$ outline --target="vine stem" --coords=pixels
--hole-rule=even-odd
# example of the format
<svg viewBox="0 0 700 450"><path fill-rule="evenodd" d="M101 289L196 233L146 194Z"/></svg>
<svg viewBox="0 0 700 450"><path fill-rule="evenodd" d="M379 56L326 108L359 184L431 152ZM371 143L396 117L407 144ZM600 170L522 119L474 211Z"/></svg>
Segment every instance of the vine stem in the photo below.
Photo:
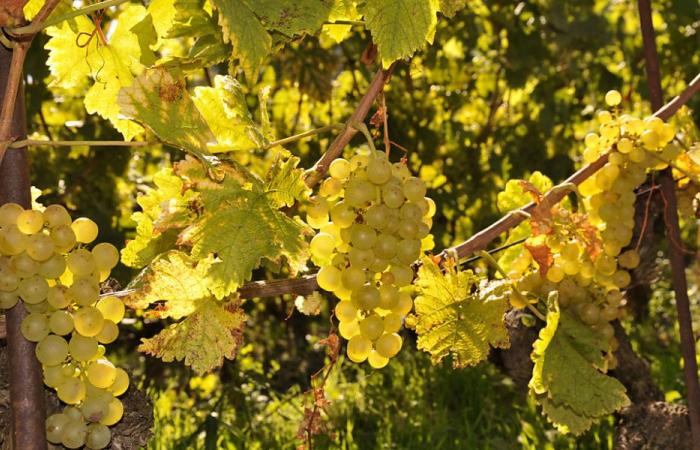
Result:
<svg viewBox="0 0 700 450"><path fill-rule="evenodd" d="M396 62L387 69L379 69L376 73L367 91L360 101L354 112L345 124L342 131L331 144L328 149L316 163L313 168L308 171L305 177L305 183L311 188L320 181L327 171L332 161L340 156L344 148L355 135L358 131L357 126L364 121L372 105L381 92L388 81L394 69Z"/></svg>
<svg viewBox="0 0 700 450"><path fill-rule="evenodd" d="M283 145L297 141L305 138L324 133L330 131L344 128L344 124L331 124L322 127L310 130L291 136L274 141L271 142L262 147L263 150L267 150L274 147L279 145Z"/></svg>
<svg viewBox="0 0 700 450"><path fill-rule="evenodd" d="M32 36L46 28L56 25L62 22L82 15L86 15L92 12L119 5L130 0L108 0L80 8L67 13L42 22L33 22L30 24L25 26L7 29L7 32L14 37L20 39L28 36Z"/></svg>
<svg viewBox="0 0 700 450"><path fill-rule="evenodd" d="M700 449L700 384L698 378L698 369L694 335L688 293L684 255L681 248L673 243L681 243L681 238L677 208L675 185L670 167L660 172L659 181L662 196L666 203L666 213L664 217L666 225L673 284L675 295L681 345L681 351L684 362L684 372L691 432L692 438L692 447L696 450ZM651 0L638 0L638 8L643 41L644 53L648 87L652 106L656 110L663 110L663 95L661 83L659 62L655 39L655 33L652 18Z"/></svg>

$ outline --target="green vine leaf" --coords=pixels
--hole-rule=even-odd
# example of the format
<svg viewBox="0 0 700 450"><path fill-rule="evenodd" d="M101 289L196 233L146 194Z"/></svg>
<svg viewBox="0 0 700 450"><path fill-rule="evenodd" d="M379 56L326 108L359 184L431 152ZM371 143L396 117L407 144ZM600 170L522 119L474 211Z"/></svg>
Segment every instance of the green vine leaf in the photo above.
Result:
<svg viewBox="0 0 700 450"><path fill-rule="evenodd" d="M222 303L209 298L199 304L194 312L181 321L171 325L152 338L144 339L138 349L142 352L160 358L165 362L182 361L198 373L202 374L220 366L225 358L231 360L235 358L243 341L243 333L246 317L236 301Z"/></svg>
<svg viewBox="0 0 700 450"><path fill-rule="evenodd" d="M373 40L377 44L383 66L387 67L396 60L410 56L423 45L426 41L430 42L435 31L438 6L436 0L374 0L366 1L358 7L360 13L364 15L367 26L371 32Z"/></svg>
<svg viewBox="0 0 700 450"><path fill-rule="evenodd" d="M510 346L508 333L504 321L504 315L509 307L508 299L509 291L508 284L501 281L487 282L469 270L461 272L454 267L448 267L444 273L430 258L424 257L416 280L417 296L415 300L416 330L418 336L417 347L431 354L432 361L436 364L449 355L453 355L453 367L460 368L477 364L487 358L490 347L506 348Z"/></svg>
<svg viewBox="0 0 700 450"><path fill-rule="evenodd" d="M238 58L248 81L251 85L256 82L260 68L271 51L272 47L272 39L267 31L258 18L243 0L212 0L212 5L219 11L218 22L223 32L223 41L232 43L233 49L233 57Z"/></svg>
<svg viewBox="0 0 700 450"><path fill-rule="evenodd" d="M217 142L215 137L187 92L184 79L176 77L166 70L159 68L147 70L135 80L133 86L122 89L119 93L117 101L121 114L141 123L153 131L160 140L195 156L211 166L211 159L207 144Z"/></svg>
<svg viewBox="0 0 700 450"><path fill-rule="evenodd" d="M269 194L271 200L274 206L279 207L290 207L294 205L296 201L303 201L307 199L310 191L304 180L304 170L297 167L301 159L292 156L284 160L280 158L277 159L268 173L265 185L265 189Z"/></svg>
<svg viewBox="0 0 700 450"><path fill-rule="evenodd" d="M459 11L466 7L467 4L467 0L440 0L440 11L445 17L450 18L454 17Z"/></svg>
<svg viewBox="0 0 700 450"><path fill-rule="evenodd" d="M297 0L293 2L282 0L244 0L251 9L267 28L278 32L288 38L304 34L314 34L320 30L323 24L328 18L333 4L333 0Z"/></svg>
<svg viewBox="0 0 700 450"><path fill-rule="evenodd" d="M530 384L530 391L543 406L543 411L551 422L561 431L581 434L600 419L630 404L625 388L619 381L600 372L596 367L603 364L602 351L607 348L604 340L568 313L560 313L557 301L551 301L547 315L547 325L540 331L539 338L533 346L532 359L534 363L533 374Z"/></svg>

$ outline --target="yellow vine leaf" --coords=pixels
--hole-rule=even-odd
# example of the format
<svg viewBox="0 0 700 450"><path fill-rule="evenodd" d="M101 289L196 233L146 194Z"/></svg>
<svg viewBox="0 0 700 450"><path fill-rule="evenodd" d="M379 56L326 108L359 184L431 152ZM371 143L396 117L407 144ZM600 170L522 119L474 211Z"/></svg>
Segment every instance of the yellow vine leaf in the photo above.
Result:
<svg viewBox="0 0 700 450"><path fill-rule="evenodd" d="M416 330L418 336L417 347L429 353L434 364L451 354L453 359L453 366L459 368L478 364L487 359L490 347L509 348L509 337L504 321L504 315L508 308L509 284L502 281L488 281L474 274L471 270L461 271L454 267L447 267L444 272L430 258L424 257L416 280L417 296L415 300Z"/></svg>

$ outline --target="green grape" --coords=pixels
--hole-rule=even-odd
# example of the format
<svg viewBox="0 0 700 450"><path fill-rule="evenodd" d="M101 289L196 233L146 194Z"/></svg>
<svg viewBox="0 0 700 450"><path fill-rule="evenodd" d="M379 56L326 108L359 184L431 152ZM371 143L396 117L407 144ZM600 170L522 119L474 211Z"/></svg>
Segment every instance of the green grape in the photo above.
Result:
<svg viewBox="0 0 700 450"><path fill-rule="evenodd" d="M116 368L116 374L114 383L109 387L109 389L115 397L119 396L125 393L129 386L129 377L126 371L120 368Z"/></svg>
<svg viewBox="0 0 700 450"><path fill-rule="evenodd" d="M311 218L326 221L329 213L328 204L324 199L316 197L310 197L310 204L307 210L307 218Z"/></svg>
<svg viewBox="0 0 700 450"><path fill-rule="evenodd" d="M409 201L416 202L425 197L427 189L425 183L420 179L415 177L411 177L403 183L403 191L406 197Z"/></svg>
<svg viewBox="0 0 700 450"><path fill-rule="evenodd" d="M43 212L43 220L47 223L49 227L54 228L61 226L70 226L72 221L70 215L62 205L48 205Z"/></svg>
<svg viewBox="0 0 700 450"><path fill-rule="evenodd" d="M62 443L64 447L71 449L76 449L81 447L85 444L85 440L87 436L87 426L81 421L74 420L70 419L66 424L62 436Z"/></svg>
<svg viewBox="0 0 700 450"><path fill-rule="evenodd" d="M43 366L43 378L46 385L50 387L55 388L61 383L62 383L65 377L63 373L63 368L59 364L54 366Z"/></svg>
<svg viewBox="0 0 700 450"><path fill-rule="evenodd" d="M102 328L96 337L99 343L104 344L108 344L116 340L118 336L119 332L118 326L110 320L104 320Z"/></svg>
<svg viewBox="0 0 700 450"><path fill-rule="evenodd" d="M100 424L92 424L87 427L86 447L90 449L95 450L103 449L108 446L111 439L111 433L108 427L104 425Z"/></svg>
<svg viewBox="0 0 700 450"><path fill-rule="evenodd" d="M368 356L367 360L371 367L375 369L380 369L384 367L389 363L389 359L383 356L378 352L376 350L372 350Z"/></svg>
<svg viewBox="0 0 700 450"><path fill-rule="evenodd" d="M61 444L63 434L65 427L69 421L69 418L64 414L54 414L50 416L46 419L46 432L47 440L54 444Z"/></svg>
<svg viewBox="0 0 700 450"><path fill-rule="evenodd" d="M379 307L386 310L390 310L394 308L398 303L400 294L398 288L392 285L383 285L379 287Z"/></svg>
<svg viewBox="0 0 700 450"><path fill-rule="evenodd" d="M330 176L341 181L346 179L349 177L351 170L350 163L346 160L342 158L337 158L331 162L329 168L329 172Z"/></svg>
<svg viewBox="0 0 700 450"><path fill-rule="evenodd" d="M113 398L110 402L108 407L108 411L106 415L99 422L104 425L109 426L113 425L120 421L123 415L123 406L121 401L117 398Z"/></svg>
<svg viewBox="0 0 700 450"><path fill-rule="evenodd" d="M375 259L374 252L370 249L360 249L356 247L352 247L348 253L348 258L352 266L359 268L367 268L373 263Z"/></svg>
<svg viewBox="0 0 700 450"><path fill-rule="evenodd" d="M63 310L57 310L52 313L49 317L49 327L51 332L57 335L63 336L68 334L72 332L74 328L73 318L70 312Z"/></svg>
<svg viewBox="0 0 700 450"><path fill-rule="evenodd" d="M358 208L366 206L373 199L375 192L375 187L369 182L355 178L349 181L345 188L345 200L350 206Z"/></svg>
<svg viewBox="0 0 700 450"><path fill-rule="evenodd" d="M401 162L393 163L392 175L402 181L404 181L411 177L411 173L406 164Z"/></svg>
<svg viewBox="0 0 700 450"><path fill-rule="evenodd" d="M76 311L73 315L75 330L83 336L89 337L93 337L97 335L103 327L104 318L98 308L91 306L83 306Z"/></svg>
<svg viewBox="0 0 700 450"><path fill-rule="evenodd" d="M370 226L361 224L354 224L351 229L351 240L353 247L356 247L360 249L367 250L372 248L376 240L377 236L375 231Z"/></svg>
<svg viewBox="0 0 700 450"><path fill-rule="evenodd" d="M77 278L67 290L67 297L82 307L94 304L99 298L99 285L96 281L86 278Z"/></svg>
<svg viewBox="0 0 700 450"><path fill-rule="evenodd" d="M64 309L70 305L70 300L67 294L68 288L62 285L55 285L50 287L47 293L47 301L52 308L59 309Z"/></svg>
<svg viewBox="0 0 700 450"><path fill-rule="evenodd" d="M366 360L372 350L372 342L366 337L361 335L357 335L349 339L347 346L347 354L349 358L354 362L358 363L362 362Z"/></svg>
<svg viewBox="0 0 700 450"><path fill-rule="evenodd" d="M403 240L398 244L397 258L400 262L406 265L409 265L419 258L421 246L420 241L416 240Z"/></svg>
<svg viewBox="0 0 700 450"><path fill-rule="evenodd" d="M86 337L79 334L73 334L69 342L69 351L74 360L84 362L90 360L98 354L98 344L97 340L91 337Z"/></svg>
<svg viewBox="0 0 700 450"><path fill-rule="evenodd" d="M83 420L83 416L81 412L77 407L73 406L66 406L63 410L63 414L67 416L70 420L76 420L81 421Z"/></svg>
<svg viewBox="0 0 700 450"><path fill-rule="evenodd" d="M77 249L69 254L67 257L67 267L75 276L87 276L93 273L96 266L94 257L90 252L84 249Z"/></svg>
<svg viewBox="0 0 700 450"><path fill-rule="evenodd" d="M17 226L19 230L23 233L27 235L38 233L43 227L44 222L43 215L41 212L33 210L23 210L17 218Z"/></svg>
<svg viewBox="0 0 700 450"><path fill-rule="evenodd" d="M369 161L369 153L359 153L355 155L350 159L350 171L357 171L362 168L366 167Z"/></svg>
<svg viewBox="0 0 700 450"><path fill-rule="evenodd" d="M359 325L361 335L373 341L377 339L382 335L384 331L384 327L383 320L379 315L375 314L371 314L360 321Z"/></svg>
<svg viewBox="0 0 700 450"><path fill-rule="evenodd" d="M606 93L605 97L605 101L607 105L612 107L616 106L620 104L622 99L621 94L616 90L611 90Z"/></svg>
<svg viewBox="0 0 700 450"><path fill-rule="evenodd" d="M110 270L118 264L119 260L119 252L114 245L107 243L99 243L91 250L96 266L99 270Z"/></svg>
<svg viewBox="0 0 700 450"><path fill-rule="evenodd" d="M68 345L64 338L51 334L39 341L35 349L35 353L39 362L46 366L55 366L62 363L68 357Z"/></svg>
<svg viewBox="0 0 700 450"><path fill-rule="evenodd" d="M103 389L109 388L114 382L116 378L116 367L110 362L101 358L101 360L94 361L89 364L86 372L88 381L94 386Z"/></svg>
<svg viewBox="0 0 700 450"><path fill-rule="evenodd" d="M335 310L335 315L340 322L344 322L356 320L358 310L352 302L353 301L341 301L336 305Z"/></svg>
<svg viewBox="0 0 700 450"><path fill-rule="evenodd" d="M90 422L98 422L107 414L112 396L92 395L88 392L85 399L80 406L80 410L84 419Z"/></svg>
<svg viewBox="0 0 700 450"><path fill-rule="evenodd" d="M117 297L111 295L101 298L98 302L96 306L100 311L105 319L109 320L115 323L119 323L124 318L125 312L125 307L123 302Z"/></svg>
<svg viewBox="0 0 700 450"><path fill-rule="evenodd" d="M395 277L395 283L398 287L407 286L412 283L414 274L412 269L409 267L397 265L392 265L390 269L391 274Z"/></svg>
<svg viewBox="0 0 700 450"><path fill-rule="evenodd" d="M579 311L579 315L582 321L587 324L590 325L596 324L600 318L600 311L595 305L588 303L583 305Z"/></svg>
<svg viewBox="0 0 700 450"><path fill-rule="evenodd" d="M22 320L20 328L22 334L28 341L37 342L45 338L49 333L49 327L48 320L44 314L38 313L30 313Z"/></svg>
<svg viewBox="0 0 700 450"><path fill-rule="evenodd" d="M656 131L652 129L648 129L642 133L641 138L641 142L645 149L650 150L654 150L659 147L660 143L660 138Z"/></svg>
<svg viewBox="0 0 700 450"><path fill-rule="evenodd" d="M8 292L12 292L18 289L21 281L19 276L12 270L8 269L0 270L0 291Z"/></svg>
<svg viewBox="0 0 700 450"><path fill-rule="evenodd" d="M95 222L88 218L77 218L71 225L76 237L77 242L87 244L93 242L97 238L98 232L98 228Z"/></svg>
<svg viewBox="0 0 700 450"><path fill-rule="evenodd" d="M401 207L404 202L405 197L402 188L399 184L393 183L388 183L383 186L381 191L382 199L386 205L390 208L396 209Z"/></svg>
<svg viewBox="0 0 700 450"><path fill-rule="evenodd" d="M402 346L402 339L398 334L394 333L388 334L388 333L383 335L376 341L375 346L376 351L381 355L387 358L391 358L395 356L400 350Z"/></svg>
<svg viewBox="0 0 700 450"><path fill-rule="evenodd" d="M335 225L342 229L349 228L355 221L356 215L351 206L344 201L341 201L334 205L331 209L330 215L331 219Z"/></svg>
<svg viewBox="0 0 700 450"><path fill-rule="evenodd" d="M341 279L343 287L351 291L353 291L358 288L364 285L366 278L364 270L357 267L351 265L343 270L341 274Z"/></svg>
<svg viewBox="0 0 700 450"><path fill-rule="evenodd" d="M417 236L418 232L418 223L416 222L403 220L398 223L398 232L399 236L403 239L413 239Z"/></svg>
<svg viewBox="0 0 700 450"><path fill-rule="evenodd" d="M412 202L405 202L400 209L400 217L403 221L420 222L423 216L423 213L420 207L416 203ZM422 202L423 198L420 199Z"/></svg>
<svg viewBox="0 0 700 450"><path fill-rule="evenodd" d="M47 281L43 278L37 275L36 275L23 279L19 284L18 291L20 296L25 303L32 304L37 304L47 299L49 288Z"/></svg>
<svg viewBox="0 0 700 450"><path fill-rule="evenodd" d="M400 292L398 302L396 306L391 310L395 313L399 314L400 316L404 316L410 312L413 307L413 301L410 294L406 292Z"/></svg>
<svg viewBox="0 0 700 450"><path fill-rule="evenodd" d="M70 405L77 404L84 400L86 392L86 387L83 381L77 378L66 378L57 388L57 395L61 401Z"/></svg>
<svg viewBox="0 0 700 450"><path fill-rule="evenodd" d="M359 309L368 310L372 310L378 306L380 302L380 296L379 291L373 284L365 284L352 292L351 298L354 305Z"/></svg>
<svg viewBox="0 0 700 450"><path fill-rule="evenodd" d="M23 277L28 277L37 274L41 265L38 262L28 255L26 251L19 254L15 255L10 258L10 265L17 275Z"/></svg>
<svg viewBox="0 0 700 450"><path fill-rule="evenodd" d="M618 262L621 267L628 269L633 269L639 266L640 260L640 256L637 251L632 249L633 250L628 250L621 254L618 258Z"/></svg>
<svg viewBox="0 0 700 450"><path fill-rule="evenodd" d="M41 276L47 279L57 279L65 272L67 265L64 257L58 254L55 254L39 265L38 272Z"/></svg>
<svg viewBox="0 0 700 450"><path fill-rule="evenodd" d="M336 245L336 239L328 233L320 232L314 236L310 244L310 251L312 256L319 261L325 261L331 256L335 249Z"/></svg>
<svg viewBox="0 0 700 450"><path fill-rule="evenodd" d="M366 223L370 226L376 230L380 230L384 228L388 219L389 213L389 209L386 205L382 204L376 204L369 207L366 212L364 218Z"/></svg>
<svg viewBox="0 0 700 450"><path fill-rule="evenodd" d="M631 277L628 271L622 270L617 270L612 276L612 283L619 288L624 288L628 286L631 282Z"/></svg>
<svg viewBox="0 0 700 450"><path fill-rule="evenodd" d="M52 239L47 234L35 234L31 236L30 235L26 251L31 258L37 261L42 262L47 260L54 255L55 245Z"/></svg>
<svg viewBox="0 0 700 450"><path fill-rule="evenodd" d="M402 323L402 316L395 312L391 312L383 317L384 321L384 329L385 333L397 333L401 329Z"/></svg>
<svg viewBox="0 0 700 450"><path fill-rule="evenodd" d="M381 259L390 260L396 255L398 250L399 246L398 240L393 236L388 234L381 234L376 240L373 249L375 255Z"/></svg>
<svg viewBox="0 0 700 450"><path fill-rule="evenodd" d="M38 313L47 314L49 311L50 306L47 301L43 301L36 304L34 304L24 303L25 308L28 312L33 313Z"/></svg>
<svg viewBox="0 0 700 450"><path fill-rule="evenodd" d="M333 266L323 266L317 274L317 282L319 286L323 289L327 291L332 292L337 289L341 286L341 271Z"/></svg>
<svg viewBox="0 0 700 450"><path fill-rule="evenodd" d="M596 268L601 274L611 276L617 269L617 264L615 258L604 254L599 256L595 263Z"/></svg>
<svg viewBox="0 0 700 450"><path fill-rule="evenodd" d="M15 306L19 300L19 296L17 291L8 292L0 291L0 309L9 309Z"/></svg>
<svg viewBox="0 0 700 450"><path fill-rule="evenodd" d="M57 250L61 253L66 253L72 250L77 242L76 234L70 226L63 225L56 228L52 229L49 236L50 236L55 245Z"/></svg>
<svg viewBox="0 0 700 450"><path fill-rule="evenodd" d="M357 320L347 321L340 322L338 327L340 335L345 339L349 340L356 336L360 334L359 324Z"/></svg>
<svg viewBox="0 0 700 450"><path fill-rule="evenodd" d="M392 164L384 157L379 157L370 159L367 166L367 177L372 183L380 185L385 184L392 176Z"/></svg>
<svg viewBox="0 0 700 450"><path fill-rule="evenodd" d="M4 227L0 230L0 243L4 253L11 255L16 255L26 250L28 242L28 236L22 233L16 225L12 224Z"/></svg>
<svg viewBox="0 0 700 450"><path fill-rule="evenodd" d="M617 307L608 305L609 306L605 306L600 312L600 315L602 319L608 322L614 320L618 317L618 309Z"/></svg>
<svg viewBox="0 0 700 450"><path fill-rule="evenodd" d="M0 227L4 227L10 225L16 225L18 217L25 210L21 206L15 203L4 203L0 208Z"/></svg>

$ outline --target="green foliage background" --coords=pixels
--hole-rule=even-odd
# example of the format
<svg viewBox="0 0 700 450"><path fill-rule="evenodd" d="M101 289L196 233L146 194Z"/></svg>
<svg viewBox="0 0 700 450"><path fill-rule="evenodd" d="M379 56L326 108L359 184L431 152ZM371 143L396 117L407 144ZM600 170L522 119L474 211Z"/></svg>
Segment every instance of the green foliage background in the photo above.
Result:
<svg viewBox="0 0 700 450"><path fill-rule="evenodd" d="M510 2L472 1L451 20L439 20L434 45L425 48L409 61L398 64L386 93L391 139L407 150L411 169L426 181L439 208L433 231L438 249L462 241L500 216L495 197L510 178L525 178L536 169L559 181L578 166L581 139L608 89L619 89L634 112L649 113L636 2L595 0ZM245 307L250 317L241 354L215 374L198 379L180 365L163 363L136 355L135 348L141 336L153 336L165 323L134 320L125 327L117 347L123 362L152 393L157 419L151 449L206 448L296 448L296 432L304 410L302 392L309 388L309 376L324 364L324 351L317 341L329 333L329 307L316 319L290 313L293 297L248 302ZM368 449L455 448L612 448L612 417L576 441L553 431L532 405L497 369L488 365L453 371L448 361L434 368L412 341L387 369L377 373L345 362L332 378L327 392L332 402L330 417L336 440L320 438L318 448ZM273 132L278 138L348 119L375 69L364 65L359 57L370 41L369 33L357 25L348 39L337 45L327 35L294 39L261 67L259 81L251 83L241 71L249 107L257 119L261 119L260 91L270 89L266 102ZM184 156L181 152L156 145L145 149L95 148L52 149L39 147L32 149L32 183L43 191L43 202L67 204L74 215L86 215L97 221L103 234L99 237L120 247L133 236L135 201L159 168ZM64 140L119 140L122 136L100 117L86 114L79 93L48 86L46 36L40 36L32 47L26 73L29 127L35 135ZM654 1L664 90L676 94L700 69L700 6L693 0ZM655 376L671 400L682 385L677 338L664 297L668 287L658 283L649 313L634 326L635 345L651 359ZM327 147L333 136L326 135L288 146L308 168ZM190 87L210 84L216 74L229 73L225 63L189 75ZM259 174L267 169L265 153L235 155ZM121 265L117 277L125 284L133 274ZM167 50L182 54L189 41Z"/></svg>

